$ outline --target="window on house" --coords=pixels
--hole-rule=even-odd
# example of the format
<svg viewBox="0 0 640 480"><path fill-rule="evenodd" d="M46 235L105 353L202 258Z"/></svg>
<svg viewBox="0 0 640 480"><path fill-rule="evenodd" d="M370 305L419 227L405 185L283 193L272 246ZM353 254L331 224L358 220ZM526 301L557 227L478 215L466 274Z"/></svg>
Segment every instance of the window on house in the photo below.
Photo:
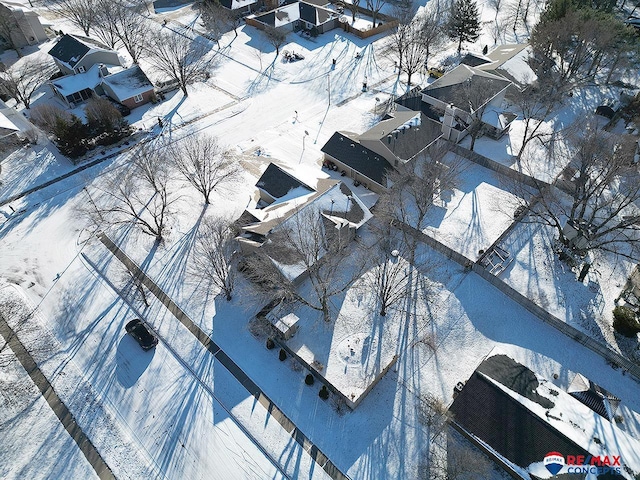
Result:
<svg viewBox="0 0 640 480"><path fill-rule="evenodd" d="M84 66L79 66L78 69L79 73L85 73L86 70Z"/></svg>
<svg viewBox="0 0 640 480"><path fill-rule="evenodd" d="M143 101L143 95L141 94L139 94L134 96L134 101L137 103L139 103Z"/></svg>

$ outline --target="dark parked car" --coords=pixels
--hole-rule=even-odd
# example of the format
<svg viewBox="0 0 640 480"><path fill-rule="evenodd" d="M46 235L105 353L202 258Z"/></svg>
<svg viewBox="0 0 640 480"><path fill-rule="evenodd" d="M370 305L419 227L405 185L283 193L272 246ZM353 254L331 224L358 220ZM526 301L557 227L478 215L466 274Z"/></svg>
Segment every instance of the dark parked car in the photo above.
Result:
<svg viewBox="0 0 640 480"><path fill-rule="evenodd" d="M158 339L140 319L134 319L127 323L125 330L139 343L143 350L147 351L154 347L158 344Z"/></svg>

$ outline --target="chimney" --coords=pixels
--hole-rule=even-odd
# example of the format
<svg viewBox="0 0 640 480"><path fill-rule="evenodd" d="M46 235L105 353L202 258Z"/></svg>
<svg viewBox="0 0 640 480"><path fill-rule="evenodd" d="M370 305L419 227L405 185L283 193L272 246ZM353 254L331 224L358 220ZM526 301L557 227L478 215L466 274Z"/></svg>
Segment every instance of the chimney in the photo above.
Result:
<svg viewBox="0 0 640 480"><path fill-rule="evenodd" d="M103 64L99 64L99 76L102 77L108 76L109 74L107 67Z"/></svg>

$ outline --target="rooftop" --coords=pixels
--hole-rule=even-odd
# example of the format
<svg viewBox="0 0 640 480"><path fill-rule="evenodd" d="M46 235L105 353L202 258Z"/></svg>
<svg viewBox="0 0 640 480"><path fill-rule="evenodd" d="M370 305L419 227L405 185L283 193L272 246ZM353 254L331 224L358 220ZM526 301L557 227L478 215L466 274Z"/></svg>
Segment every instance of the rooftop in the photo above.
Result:
<svg viewBox="0 0 640 480"><path fill-rule="evenodd" d="M73 68L90 50L96 50L111 51L108 47L90 38L74 35L65 34L61 37L53 48L49 52L50 55Z"/></svg>
<svg viewBox="0 0 640 480"><path fill-rule="evenodd" d="M463 104L465 103L460 92L460 86L465 83L472 92L477 92L483 100L474 103L481 105L487 102L510 84L511 82L503 77L472 67L465 65L460 65L428 86L423 91L424 94L437 99L447 104L452 104L461 109L467 111L469 110L469 106Z"/></svg>
<svg viewBox="0 0 640 480"><path fill-rule="evenodd" d="M344 133L336 132L334 134L321 149L321 151L359 172L363 175L381 185L386 187L386 173L391 167L387 160L382 156L363 146L356 140L351 138Z"/></svg>
<svg viewBox="0 0 640 480"><path fill-rule="evenodd" d="M271 196L277 199L284 197L292 190L297 188L301 188L303 192L310 193L314 191L313 189L284 170L275 164L270 162L267 168L256 183L256 187L260 188L266 192Z"/></svg>
<svg viewBox="0 0 640 480"><path fill-rule="evenodd" d="M103 78L103 82L110 86L120 101L148 91L153 89L153 85L139 66L133 65L131 67L109 75Z"/></svg>

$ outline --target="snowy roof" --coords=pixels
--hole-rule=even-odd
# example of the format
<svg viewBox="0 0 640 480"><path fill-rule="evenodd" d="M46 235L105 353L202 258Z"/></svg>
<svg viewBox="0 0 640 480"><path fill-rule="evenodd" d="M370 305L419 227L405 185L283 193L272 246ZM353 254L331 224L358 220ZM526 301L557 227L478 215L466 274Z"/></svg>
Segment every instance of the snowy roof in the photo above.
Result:
<svg viewBox="0 0 640 480"><path fill-rule="evenodd" d="M490 125L500 130L504 130L517 116L511 113L503 111L497 108L489 107L484 111L481 119L483 123Z"/></svg>
<svg viewBox="0 0 640 480"><path fill-rule="evenodd" d="M358 140L352 139L340 132L335 132L331 138L326 142L321 151L350 167L375 182L386 187L385 173L392 167L384 157L361 145Z"/></svg>
<svg viewBox="0 0 640 480"><path fill-rule="evenodd" d="M299 20L300 16L300 12L298 3L285 5L269 12L256 16L255 19L269 26L276 28L284 26Z"/></svg>
<svg viewBox="0 0 640 480"><path fill-rule="evenodd" d="M472 53L467 53L462 59L460 63L468 66L477 67L491 62L493 61L486 56Z"/></svg>
<svg viewBox="0 0 640 480"><path fill-rule="evenodd" d="M616 397L601 387L592 383L589 379L578 373L574 378L567 390L567 392L579 401L584 404L597 413L607 419L612 420L614 417L621 401Z"/></svg>
<svg viewBox="0 0 640 480"><path fill-rule="evenodd" d="M72 68L85 56L92 51L112 51L106 46L90 38L76 35L64 34L53 48L49 50L49 54L64 64Z"/></svg>
<svg viewBox="0 0 640 480"><path fill-rule="evenodd" d="M465 83L475 92L484 92L484 103L494 97L502 90L512 83L503 77L483 70L465 65L460 65L455 68L425 88L422 93L448 104L452 104L463 110L468 111L469 105L462 105L463 101L459 92L460 85Z"/></svg>
<svg viewBox="0 0 640 480"><path fill-rule="evenodd" d="M142 70L138 65L134 66L116 73L111 74L103 78L102 82L106 84L112 89L114 94L118 97L118 101L122 102L124 100L149 91L154 89L153 85Z"/></svg>
<svg viewBox="0 0 640 480"><path fill-rule="evenodd" d="M528 47L528 44L505 44L497 47L486 55L487 59L491 62L492 69L496 69L506 62L512 59Z"/></svg>
<svg viewBox="0 0 640 480"><path fill-rule="evenodd" d="M300 18L305 21L314 25L320 25L338 16L336 12L321 7L307 2L299 2Z"/></svg>
<svg viewBox="0 0 640 480"><path fill-rule="evenodd" d="M291 215L269 232L273 233L287 229L298 229L300 224L296 224L300 215L321 215L324 225L324 234L329 235L333 232L341 232L342 227L358 228L368 221L373 215L360 199L343 183L339 182L325 192L304 204ZM288 280L293 281L306 271L306 266L302 260L295 258L295 252L283 245L284 248L269 250L269 257ZM301 231L298 235L305 233ZM330 229L335 226L335 230ZM274 253L278 253L277 257Z"/></svg>
<svg viewBox="0 0 640 480"><path fill-rule="evenodd" d="M478 66L478 69L497 73L521 85L530 84L538 78L535 73L528 64L528 59L531 52L531 47L526 44L509 44L500 46L486 56L491 62Z"/></svg>
<svg viewBox="0 0 640 480"><path fill-rule="evenodd" d="M455 399L451 407L456 423L488 445L505 458L541 478L551 478L550 472L544 468L543 461L548 452L559 452L564 455L620 455L622 464L640 473L640 441L631 437L616 425L598 414L556 386L538 378L531 370L504 355L495 355L488 358L480 365ZM632 478L624 469L622 473L626 478Z"/></svg>
<svg viewBox="0 0 640 480"><path fill-rule="evenodd" d="M5 115L0 110L0 135L5 136L19 131L19 128Z"/></svg>
<svg viewBox="0 0 640 480"><path fill-rule="evenodd" d="M242 227L244 234L236 238L241 242L245 242L258 246L268 243L271 234L290 228L299 228L295 223L300 216L309 214L321 216L326 229L333 225L338 232L342 227L359 228L373 216L361 200L343 183L331 180L326 182L319 182L318 188L321 192L314 192L304 197L299 197L292 199L285 203L272 204L261 211L247 212L258 218L262 212L266 212L262 220ZM292 281L302 274L307 269L300 259L295 258L295 253L286 245L278 245L278 248L269 248L268 255L285 277Z"/></svg>
<svg viewBox="0 0 640 480"><path fill-rule="evenodd" d="M313 193L313 189L278 166L271 162L256 184L257 187L265 191L271 196L275 198L281 198L286 196L293 189L301 188L303 194Z"/></svg>
<svg viewBox="0 0 640 480"><path fill-rule="evenodd" d="M314 25L320 25L328 21L337 16L337 13L319 6L304 2L294 2L283 5L276 9L263 14L258 15L254 18L262 23L276 28L284 26L297 21L301 19Z"/></svg>
<svg viewBox="0 0 640 480"><path fill-rule="evenodd" d="M56 79L51 82L59 93L65 96L71 95L87 88L93 89L100 84L101 79L98 65L94 65L89 70L84 73L67 75Z"/></svg>
<svg viewBox="0 0 640 480"><path fill-rule="evenodd" d="M408 160L418 153L438 138L442 133L440 124L435 122L422 113L414 111L395 111L393 117L383 120L370 129L359 136L360 141L364 143L371 140L379 140L390 153L402 160Z"/></svg>

